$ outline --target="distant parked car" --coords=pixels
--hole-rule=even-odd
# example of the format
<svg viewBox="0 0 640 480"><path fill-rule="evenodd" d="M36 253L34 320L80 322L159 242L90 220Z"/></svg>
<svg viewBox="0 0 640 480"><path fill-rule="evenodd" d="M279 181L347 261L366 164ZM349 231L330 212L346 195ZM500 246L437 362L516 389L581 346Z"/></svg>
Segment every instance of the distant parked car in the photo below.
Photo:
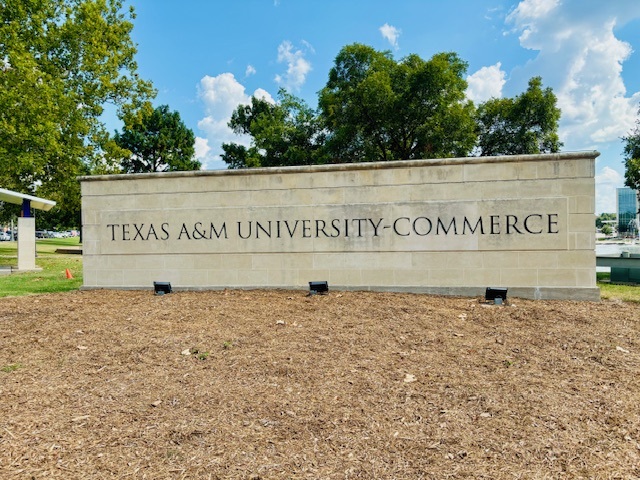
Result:
<svg viewBox="0 0 640 480"><path fill-rule="evenodd" d="M0 241L9 241L11 240L11 236L9 232L0 232Z"/></svg>

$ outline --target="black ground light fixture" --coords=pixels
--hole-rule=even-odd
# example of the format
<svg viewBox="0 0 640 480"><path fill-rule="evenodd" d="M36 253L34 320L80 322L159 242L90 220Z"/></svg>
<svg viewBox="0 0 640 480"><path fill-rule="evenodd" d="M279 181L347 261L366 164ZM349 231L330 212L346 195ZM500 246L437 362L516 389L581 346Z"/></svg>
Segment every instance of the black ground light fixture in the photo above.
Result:
<svg viewBox="0 0 640 480"><path fill-rule="evenodd" d="M154 287L154 291L156 295L162 295L170 293L172 293L172 290L170 282L157 282L153 282Z"/></svg>
<svg viewBox="0 0 640 480"><path fill-rule="evenodd" d="M319 294L327 294L328 292L328 282L326 281L311 281L313 282L309 282L309 288L310 292L309 293L310 295Z"/></svg>
<svg viewBox="0 0 640 480"><path fill-rule="evenodd" d="M488 302L492 302L495 304L503 304L507 299L507 288L499 287L486 287L485 300Z"/></svg>

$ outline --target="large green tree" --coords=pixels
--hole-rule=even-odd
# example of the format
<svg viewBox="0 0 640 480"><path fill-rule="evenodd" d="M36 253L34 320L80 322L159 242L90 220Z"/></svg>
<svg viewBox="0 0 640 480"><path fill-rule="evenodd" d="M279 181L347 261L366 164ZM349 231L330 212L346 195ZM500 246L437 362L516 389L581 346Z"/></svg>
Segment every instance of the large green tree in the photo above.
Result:
<svg viewBox="0 0 640 480"><path fill-rule="evenodd" d="M201 163L194 158L195 150L195 137L193 131L183 123L178 112L170 112L168 105L162 105L154 109L148 104L142 108L139 116L127 119L121 133L117 132L114 138L115 143L126 154L121 162L122 170L127 173L161 172L168 171L197 170L201 169Z"/></svg>
<svg viewBox="0 0 640 480"><path fill-rule="evenodd" d="M540 77L535 77L529 80L527 91L513 98L492 99L478 106L477 119L479 132L478 139L478 147L482 156L551 153L559 151L562 145L557 133L561 112L557 105L557 99L551 88L542 89L542 81Z"/></svg>
<svg viewBox="0 0 640 480"><path fill-rule="evenodd" d="M233 143L223 144L223 159L231 169L253 167L305 165L326 163L327 158L324 147L324 133L321 121L314 110L308 107L304 101L281 89L278 95L278 103L272 103L262 98L251 97L251 105L241 105L233 112L229 125L237 134L251 136L251 147Z"/></svg>
<svg viewBox="0 0 640 480"><path fill-rule="evenodd" d="M248 135L251 139L250 147L235 143L223 144L223 160L232 168L267 166L378 161L469 156L474 150L483 155L501 155L557 152L561 146L557 133L560 114L555 95L550 88L543 88L540 77L531 78L527 91L513 98L492 99L476 108L466 97L466 64L454 53L439 53L427 61L414 54L397 61L389 54L361 44L345 46L338 54L326 85L319 93L319 107L317 112L310 109L302 101L282 90L276 104L254 97L249 105L240 105L234 113L228 125L238 134Z"/></svg>
<svg viewBox="0 0 640 480"><path fill-rule="evenodd" d="M135 58L136 48L130 36L134 15L132 10L124 12L121 0L3 0L0 9L0 182L4 187L53 199L68 218L59 219L64 223L79 225L80 196L77 175L90 173L102 157L105 144L110 139L101 117L105 104L113 104L122 117L130 109L134 110L154 94L151 84L138 78Z"/></svg>
<svg viewBox="0 0 640 480"><path fill-rule="evenodd" d="M625 137L623 137L624 145L625 173L625 185L636 190L638 192L640 201L640 117L636 122L635 128Z"/></svg>
<svg viewBox="0 0 640 480"><path fill-rule="evenodd" d="M343 48L337 56L326 86L320 91L319 106L329 135L327 145L334 162L375 161L463 156L471 152L476 140L473 103L465 99L466 82L465 77L467 64L454 53L439 53L427 61L414 54L399 61L394 60L389 52L382 52L361 44L352 44Z"/></svg>

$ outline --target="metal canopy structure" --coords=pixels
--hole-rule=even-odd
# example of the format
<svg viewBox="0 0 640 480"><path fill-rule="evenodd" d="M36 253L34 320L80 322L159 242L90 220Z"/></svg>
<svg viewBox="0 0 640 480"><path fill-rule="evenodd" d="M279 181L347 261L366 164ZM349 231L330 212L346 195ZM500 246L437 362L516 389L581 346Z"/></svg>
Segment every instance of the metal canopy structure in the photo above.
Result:
<svg viewBox="0 0 640 480"><path fill-rule="evenodd" d="M35 219L32 214L31 208L45 211L49 211L56 205L55 201L45 199L0 188L0 201L15 204L22 205L22 214L18 219L18 246L17 250L18 262L18 271L40 270L36 267L35 260L36 255L35 232Z"/></svg>
<svg viewBox="0 0 640 480"><path fill-rule="evenodd" d="M32 216L29 214L25 215L24 208L34 208L39 210L48 211L52 209L56 205L55 201L45 199L0 188L0 201L2 201L14 204L23 205L23 216Z"/></svg>

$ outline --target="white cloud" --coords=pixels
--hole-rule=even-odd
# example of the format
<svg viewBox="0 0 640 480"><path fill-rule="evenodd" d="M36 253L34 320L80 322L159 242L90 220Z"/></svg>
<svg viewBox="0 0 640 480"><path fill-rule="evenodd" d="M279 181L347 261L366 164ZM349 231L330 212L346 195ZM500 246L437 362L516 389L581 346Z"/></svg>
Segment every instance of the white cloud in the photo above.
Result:
<svg viewBox="0 0 640 480"><path fill-rule="evenodd" d="M245 77L248 77L256 74L256 69L252 65L248 65L245 71Z"/></svg>
<svg viewBox="0 0 640 480"><path fill-rule="evenodd" d="M526 48L539 49L536 45L537 35L540 29L540 24L544 25L544 21L549 17L551 12L559 6L559 0L523 0L518 5L507 17L507 22L513 22L521 33L519 38L522 46Z"/></svg>
<svg viewBox="0 0 640 480"><path fill-rule="evenodd" d="M208 139L200 137L195 137L195 156L199 161L206 160L207 154L210 152L211 148L208 144Z"/></svg>
<svg viewBox="0 0 640 480"><path fill-rule="evenodd" d="M276 75L275 79L276 83L280 84L290 90L299 90L305 82L308 74L312 69L310 62L304 58L305 52L301 50L294 50L292 43L288 41L283 41L278 48L278 63L287 63L287 72L283 75Z"/></svg>
<svg viewBox="0 0 640 480"><path fill-rule="evenodd" d="M302 43L305 47L310 53L314 54L316 53L314 48L308 41L304 40L302 40Z"/></svg>
<svg viewBox="0 0 640 480"><path fill-rule="evenodd" d="M488 8L484 16L485 20L492 20L496 17L504 15L503 14L503 8L501 7Z"/></svg>
<svg viewBox="0 0 640 480"><path fill-rule="evenodd" d="M468 98L475 102L476 104L484 102L492 98L500 98L502 95L502 88L506 82L505 77L505 73L501 68L501 63L499 62L494 65L487 67L483 67L473 74L467 77L468 86L466 94Z"/></svg>
<svg viewBox="0 0 640 480"><path fill-rule="evenodd" d="M221 144L230 142L249 145L249 139L244 136L236 135L227 125L233 112L241 104L250 104L252 96L245 94L245 87L237 81L232 73L223 73L214 77L208 76L202 78L198 88L199 96L205 107L205 117L198 122L198 126L205 134L206 139L201 139L200 148L209 147L200 159L204 169L215 169L226 168L226 164L219 159L222 153ZM266 90L258 89L252 95L275 103L272 97Z"/></svg>
<svg viewBox="0 0 640 480"><path fill-rule="evenodd" d="M596 186L596 213L614 213L616 210L616 188L619 188L624 182L624 177L614 169L605 166L595 178Z"/></svg>
<svg viewBox="0 0 640 480"><path fill-rule="evenodd" d="M401 30L386 23L378 29L384 38L397 50L399 48L398 41L399 37L401 33Z"/></svg>
<svg viewBox="0 0 640 480"><path fill-rule="evenodd" d="M587 6L583 0L523 0L507 17L507 22L513 25L523 47L538 51L538 55L518 73L524 77L542 76L544 85L553 87L562 115L559 132L566 149L580 149L600 143L618 141L634 124L640 92L628 94L621 75L623 64L632 52L630 45L616 38L613 30L617 23L640 17L640 3L636 0L621 0L614 2L589 1Z"/></svg>
<svg viewBox="0 0 640 480"><path fill-rule="evenodd" d="M201 79L199 89L199 96L204 102L205 106L205 110L208 114L213 112L221 116L228 117L239 103L246 102L249 98L245 93L245 87L238 82L232 73L223 73L214 77L206 76Z"/></svg>

